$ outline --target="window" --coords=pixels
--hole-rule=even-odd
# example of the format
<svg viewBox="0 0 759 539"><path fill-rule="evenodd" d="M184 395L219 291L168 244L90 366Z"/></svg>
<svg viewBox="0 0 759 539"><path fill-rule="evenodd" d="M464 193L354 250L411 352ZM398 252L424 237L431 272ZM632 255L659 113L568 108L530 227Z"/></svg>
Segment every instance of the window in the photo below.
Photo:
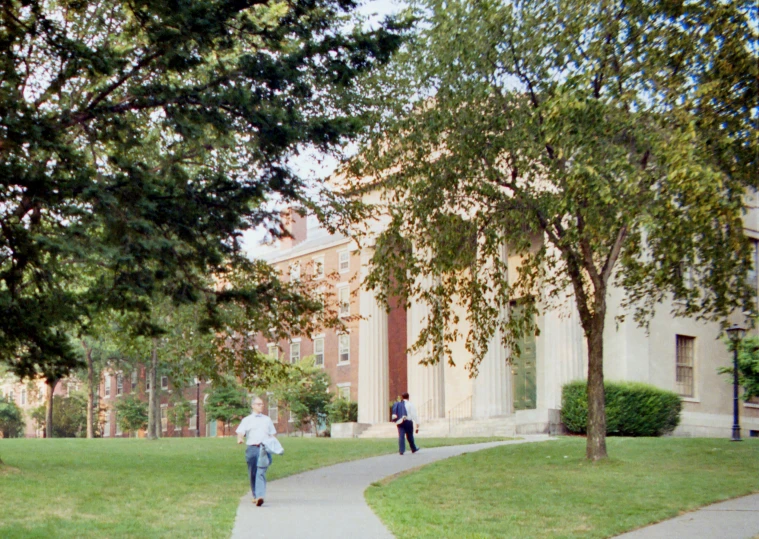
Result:
<svg viewBox="0 0 759 539"><path fill-rule="evenodd" d="M117 413L115 419L116 426L116 430L115 434L116 436L120 436L123 434L119 420Z"/></svg>
<svg viewBox="0 0 759 539"><path fill-rule="evenodd" d="M294 281L298 281L300 280L301 272L300 262L296 262L290 265L290 280L294 282Z"/></svg>
<svg viewBox="0 0 759 539"><path fill-rule="evenodd" d="M348 286L345 286L338 289L339 315L341 317L350 316L350 290Z"/></svg>
<svg viewBox="0 0 759 539"><path fill-rule="evenodd" d="M350 269L350 252L347 250L338 252L339 262L339 273L347 273Z"/></svg>
<svg viewBox="0 0 759 539"><path fill-rule="evenodd" d="M103 429L103 437L110 437L111 435L111 412L106 410L105 415L105 421Z"/></svg>
<svg viewBox="0 0 759 539"><path fill-rule="evenodd" d="M123 393L123 375L121 374L117 374L116 379L117 385L117 389L116 394L118 395L122 395Z"/></svg>
<svg viewBox="0 0 759 539"><path fill-rule="evenodd" d="M168 389L169 385L169 380L167 376L161 376L161 389L166 390Z"/></svg>
<svg viewBox="0 0 759 539"><path fill-rule="evenodd" d="M111 395L111 379L110 374L105 374L104 379L104 396L108 399Z"/></svg>
<svg viewBox="0 0 759 539"><path fill-rule="evenodd" d="M189 419L188 428L191 432L197 430L197 418L198 420L197 413L198 409L197 404L197 400L190 401L192 407L193 415Z"/></svg>
<svg viewBox="0 0 759 539"><path fill-rule="evenodd" d="M300 361L300 342L292 342L290 345L290 364L294 364Z"/></svg>
<svg viewBox="0 0 759 539"><path fill-rule="evenodd" d="M320 279L324 277L324 255L313 258L313 279Z"/></svg>
<svg viewBox="0 0 759 539"><path fill-rule="evenodd" d="M341 383L337 385L337 396L338 398L350 401L351 399L350 388L351 390L351 383Z"/></svg>
<svg viewBox="0 0 759 539"><path fill-rule="evenodd" d="M146 391L150 391L151 387L151 380L150 373L148 372L146 372Z"/></svg>
<svg viewBox="0 0 759 539"><path fill-rule="evenodd" d="M272 421L272 422L276 423L278 420L278 402L274 398L272 393L267 393L268 409L268 415Z"/></svg>
<svg viewBox="0 0 759 539"><path fill-rule="evenodd" d="M339 352L338 363L348 363L350 360L350 334L345 333L338 335Z"/></svg>
<svg viewBox="0 0 759 539"><path fill-rule="evenodd" d="M138 373L137 369L136 369L132 371L130 385L133 392L136 388L138 383Z"/></svg>
<svg viewBox="0 0 759 539"><path fill-rule="evenodd" d="M319 337L314 339L314 362L316 366L324 366L324 337Z"/></svg>
<svg viewBox="0 0 759 539"><path fill-rule="evenodd" d="M22 389L21 392L21 403L20 403L22 406L27 404L27 393L26 389Z"/></svg>
<svg viewBox="0 0 759 539"><path fill-rule="evenodd" d="M162 404L160 408L161 426L162 431L167 431L168 427L168 420L167 409L168 405L166 404Z"/></svg>
<svg viewBox="0 0 759 539"><path fill-rule="evenodd" d="M686 336L676 335L676 383L677 393L684 397L694 397L694 358L695 338Z"/></svg>
<svg viewBox="0 0 759 539"><path fill-rule="evenodd" d="M279 353L278 346L275 344L268 344L267 347L269 357L277 359L279 357Z"/></svg>

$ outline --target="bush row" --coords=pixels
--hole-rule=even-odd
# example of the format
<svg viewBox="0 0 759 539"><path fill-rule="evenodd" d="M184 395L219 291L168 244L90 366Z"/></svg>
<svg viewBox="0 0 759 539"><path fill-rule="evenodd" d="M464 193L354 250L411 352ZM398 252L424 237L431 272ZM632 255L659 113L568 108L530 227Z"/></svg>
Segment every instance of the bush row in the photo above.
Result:
<svg viewBox="0 0 759 539"><path fill-rule="evenodd" d="M647 384L632 382L605 382L605 392L607 435L626 436L658 436L672 432L679 424L682 405L680 398L676 393L658 388ZM582 434L586 433L588 405L586 380L579 380L564 385L562 391L562 421L569 432Z"/></svg>

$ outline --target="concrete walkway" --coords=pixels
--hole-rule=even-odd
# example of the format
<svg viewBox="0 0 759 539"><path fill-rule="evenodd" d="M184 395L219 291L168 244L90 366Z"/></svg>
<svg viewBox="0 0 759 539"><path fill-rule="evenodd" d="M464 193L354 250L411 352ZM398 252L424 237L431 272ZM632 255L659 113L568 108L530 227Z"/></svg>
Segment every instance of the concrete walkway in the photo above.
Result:
<svg viewBox="0 0 759 539"><path fill-rule="evenodd" d="M393 454L334 465L274 481L267 486L266 503L261 507L252 506L250 492L243 497L238 508L232 535L232 539L331 539L335 538L394 539L392 535L366 504L363 493L371 483L397 473L450 457L498 446L548 440L548 436L525 436L519 440L423 449L415 454L407 453L403 456ZM618 536L624 539L759 539L759 494L715 504L675 518Z"/></svg>
<svg viewBox="0 0 759 539"><path fill-rule="evenodd" d="M751 539L759 536L759 494L752 495L714 504L686 514L618 536L618 539L677 539L681 538L694 539Z"/></svg>
<svg viewBox="0 0 759 539"><path fill-rule="evenodd" d="M232 539L329 539L340 538L373 539L394 539L392 535L365 502L364 492L371 483L397 473L447 458L497 446L547 440L548 436L525 436L519 440L430 448L424 448L422 438L420 442L421 450L413 455L409 450L402 457L397 453L334 465L270 482L267 486L267 494L263 507L252 506L250 491L243 497L238 508L232 535Z"/></svg>

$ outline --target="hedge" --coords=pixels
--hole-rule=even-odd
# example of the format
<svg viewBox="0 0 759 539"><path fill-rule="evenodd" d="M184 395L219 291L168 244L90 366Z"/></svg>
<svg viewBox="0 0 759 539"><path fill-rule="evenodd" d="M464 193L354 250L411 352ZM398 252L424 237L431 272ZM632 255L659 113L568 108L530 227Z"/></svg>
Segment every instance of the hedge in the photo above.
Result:
<svg viewBox="0 0 759 539"><path fill-rule="evenodd" d="M618 436L658 436L672 432L679 424L682 405L680 398L676 393L645 384L634 382L605 382L605 392L607 435ZM587 425L587 381L581 380L565 384L562 389L562 421L567 430L572 433L585 434Z"/></svg>

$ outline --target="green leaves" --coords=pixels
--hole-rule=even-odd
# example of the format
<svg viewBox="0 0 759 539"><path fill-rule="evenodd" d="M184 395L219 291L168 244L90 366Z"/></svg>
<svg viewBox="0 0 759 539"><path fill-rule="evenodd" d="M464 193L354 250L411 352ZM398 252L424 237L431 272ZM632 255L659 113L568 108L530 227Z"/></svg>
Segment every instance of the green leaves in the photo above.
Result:
<svg viewBox="0 0 759 539"><path fill-rule="evenodd" d="M347 19L353 4L335 0L284 3L191 0L186 2L105 0L86 4L61 0L45 2L9 2L0 15L0 251L0 361L12 362L15 372L29 377L48 363L75 364L74 352L61 345L55 335L73 328L94 309L149 312L152 298L166 296L179 303L197 301L204 289L203 277L214 274L224 279L232 258L239 252L238 235L243 230L263 224L281 234L280 219L266 208L271 199L293 202L306 198L305 182L286 165L290 155L310 145L333 150L357 133L355 78L384 64L399 46L406 26L390 20L371 32L352 26Z"/></svg>

